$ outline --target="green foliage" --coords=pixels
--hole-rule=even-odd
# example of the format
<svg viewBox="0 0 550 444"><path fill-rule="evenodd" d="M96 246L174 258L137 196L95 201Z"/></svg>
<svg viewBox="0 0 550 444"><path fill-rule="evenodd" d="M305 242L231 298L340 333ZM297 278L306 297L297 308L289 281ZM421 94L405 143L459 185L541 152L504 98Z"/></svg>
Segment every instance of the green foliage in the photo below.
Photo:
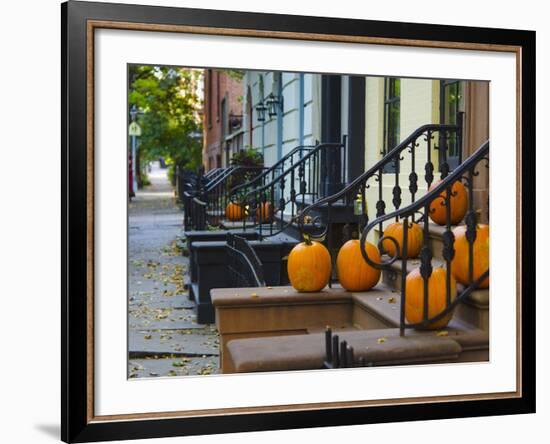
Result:
<svg viewBox="0 0 550 444"><path fill-rule="evenodd" d="M233 154L233 155L229 163L233 166L261 167L263 166L263 157L261 153L257 150L253 148L245 148Z"/></svg>
<svg viewBox="0 0 550 444"><path fill-rule="evenodd" d="M151 183L149 179L149 178L146 173L142 172L141 171L140 177L141 175L141 186L144 187L150 185Z"/></svg>
<svg viewBox="0 0 550 444"><path fill-rule="evenodd" d="M173 164L169 164L167 167L167 176L171 184L175 186L176 184L176 166Z"/></svg>
<svg viewBox="0 0 550 444"><path fill-rule="evenodd" d="M196 70L192 70L173 67L134 65L130 65L129 72L129 79L130 85L128 106L136 105L141 113L137 118L143 133L139 139L139 152L142 165L163 156L169 164L178 164L187 168L197 168L201 165L202 157L202 138L195 137L202 132L202 124L198 112L202 99L199 95L197 85L203 72Z"/></svg>
<svg viewBox="0 0 550 444"><path fill-rule="evenodd" d="M233 166L240 166L250 168L258 168L243 171L239 171L232 175L229 180L229 186L232 188L252 180L259 174L261 173L263 165L263 157L261 153L255 149L251 148L245 148L233 154L230 163Z"/></svg>

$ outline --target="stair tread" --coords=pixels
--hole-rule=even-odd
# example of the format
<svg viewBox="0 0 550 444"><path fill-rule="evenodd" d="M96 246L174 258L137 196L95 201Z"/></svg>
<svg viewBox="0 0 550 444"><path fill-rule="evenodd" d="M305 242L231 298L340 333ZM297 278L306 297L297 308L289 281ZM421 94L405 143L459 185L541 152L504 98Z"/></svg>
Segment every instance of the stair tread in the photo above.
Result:
<svg viewBox="0 0 550 444"><path fill-rule="evenodd" d="M231 229L242 229L244 225L247 228L254 227L255 223L251 221L246 221L246 223L243 223L243 221L231 221L227 219L223 219L220 223L220 227L221 226L226 229L230 230Z"/></svg>
<svg viewBox="0 0 550 444"><path fill-rule="evenodd" d="M354 348L355 358L363 357L365 361L380 365L417 364L429 362L444 362L455 359L463 351L470 349L488 349L488 336L475 331L470 335L468 331L451 330L448 336L438 336L434 331L423 331L407 330L405 336L400 336L399 328L386 328L382 329L337 331L340 340L344 340ZM310 333L312 334L234 339L228 343L227 348L237 372L267 371L321 368L326 357L325 348L324 333Z"/></svg>
<svg viewBox="0 0 550 444"><path fill-rule="evenodd" d="M429 232L431 237L437 238L441 238L447 229L446 225L442 226L434 223L430 223L429 226ZM463 224L459 224L457 225L453 225L450 227L451 231L460 226L465 225ZM424 225L423 223L419 223L420 227L424 229Z"/></svg>
<svg viewBox="0 0 550 444"><path fill-rule="evenodd" d="M487 308L489 304L489 289L476 289L467 297L467 301L479 308ZM418 258L407 259L407 266L406 264L407 273L410 273L414 269L420 267L420 259ZM397 279L402 272L402 262L400 258L390 266L393 271L398 273ZM436 258L432 258L432 265L434 268L439 267L446 268L446 261ZM462 291L464 287L462 284L457 284L458 291ZM389 256L383 254L382 259L385 261L389 260ZM387 287L391 292L392 290Z"/></svg>
<svg viewBox="0 0 550 444"><path fill-rule="evenodd" d="M489 303L489 289L476 289L471 292L466 299L469 304L481 309L488 309ZM460 292L464 288L460 283L457 287Z"/></svg>
<svg viewBox="0 0 550 444"><path fill-rule="evenodd" d="M446 225L442 226L431 222L429 224L429 228L428 228L430 235L430 237L435 238L442 238L443 235L447 229ZM463 224L460 224L456 225L451 225L451 231L460 226L465 225ZM424 224L425 223L421 222L417 224L423 229L424 228ZM379 231L377 227L375 232L379 233Z"/></svg>
<svg viewBox="0 0 550 444"><path fill-rule="evenodd" d="M411 272L414 269L420 267L421 262L420 258L411 258L406 260L407 273ZM432 260L432 268L440 267L444 267L446 263L444 260L433 257ZM401 272L402 268L402 261L399 257L392 265L391 263L391 268L396 271ZM382 255L382 260L385 261L389 260L389 255Z"/></svg>
<svg viewBox="0 0 550 444"><path fill-rule="evenodd" d="M357 304L395 328L399 327L400 315L400 308L401 296L399 292L390 289L382 284L367 292L352 292L352 298ZM459 344L471 347L488 342L487 332L461 321L454 316L445 329L450 337L460 336ZM411 332L419 333L420 331L410 329Z"/></svg>
<svg viewBox="0 0 550 444"><path fill-rule="evenodd" d="M216 216L214 217L224 216L225 212L224 210L209 210L205 213L209 216Z"/></svg>

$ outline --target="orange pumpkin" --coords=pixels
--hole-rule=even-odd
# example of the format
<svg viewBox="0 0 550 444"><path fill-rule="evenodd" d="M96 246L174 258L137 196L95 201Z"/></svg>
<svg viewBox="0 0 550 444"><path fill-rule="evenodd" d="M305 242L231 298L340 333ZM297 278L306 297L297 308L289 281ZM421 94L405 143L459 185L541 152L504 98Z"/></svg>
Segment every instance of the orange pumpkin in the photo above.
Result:
<svg viewBox="0 0 550 444"><path fill-rule="evenodd" d="M451 188L451 207L450 224L455 225L459 223L464 217L466 213L468 205L468 197L467 192L464 186L460 181L455 181ZM430 206L430 217L436 224L443 225L447 224L447 219L446 214L447 206L444 205L447 193L444 189L439 196L433 200ZM442 181L440 180L430 186L430 191Z"/></svg>
<svg viewBox="0 0 550 444"><path fill-rule="evenodd" d="M332 266L330 254L325 246L318 242L307 240L304 242L300 243L293 248L288 257L287 270L291 285L299 292L316 292L321 290L328 284L331 274Z"/></svg>
<svg viewBox="0 0 550 444"><path fill-rule="evenodd" d="M271 202L265 202L261 204L260 204L256 210L256 219L261 222L271 222L273 219L273 206Z"/></svg>
<svg viewBox="0 0 550 444"><path fill-rule="evenodd" d="M420 269L416 268L409 273L406 278L405 291L406 302L405 303L405 314L406 318L409 323L418 323L423 321L424 317L424 280L420 273ZM431 275L428 280L428 318L436 316L446 308L446 277L447 271L443 268L434 268ZM425 328L430 329L437 329L445 327L452 318L452 312L440 319L427 325ZM456 280L451 276L451 301L455 299L456 295Z"/></svg>
<svg viewBox="0 0 550 444"><path fill-rule="evenodd" d="M225 211L225 215L228 220L233 221L239 221L243 219L244 217L244 209L242 205L236 203L230 202L226 207Z"/></svg>
<svg viewBox="0 0 550 444"><path fill-rule="evenodd" d="M422 247L424 238L422 228L416 223L409 222L407 233L407 258L414 258L418 256ZM400 255L399 257L402 257L403 243L403 222L394 222L384 230L384 236L391 237L395 239L399 245ZM392 257L396 255L396 248L394 243L389 240L383 240L382 245L385 251Z"/></svg>
<svg viewBox="0 0 550 444"><path fill-rule="evenodd" d="M380 278L381 271L369 265L362 256L360 249L360 240L348 240L341 248L337 257L337 265L338 277L341 285L348 291L367 291L376 285ZM365 247L368 257L375 262L380 262L380 254L376 246L366 241Z"/></svg>
<svg viewBox="0 0 550 444"><path fill-rule="evenodd" d="M454 243L455 254L451 264L451 268L453 275L457 281L465 285L469 285L469 243L466 237L466 226L462 225L455 228L453 232L455 238ZM485 224L478 224L476 228L476 238L473 244L473 281L477 279L489 269L489 226ZM478 286L478 288L489 288L489 279L487 276Z"/></svg>

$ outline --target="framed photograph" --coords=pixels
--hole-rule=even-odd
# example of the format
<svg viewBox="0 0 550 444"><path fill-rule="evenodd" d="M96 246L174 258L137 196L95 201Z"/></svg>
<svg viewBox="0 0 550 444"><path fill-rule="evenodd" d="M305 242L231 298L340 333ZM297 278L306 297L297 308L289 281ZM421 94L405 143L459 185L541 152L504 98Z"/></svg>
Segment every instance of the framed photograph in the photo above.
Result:
<svg viewBox="0 0 550 444"><path fill-rule="evenodd" d="M535 412L535 32L526 31L70 1L62 5L62 439L67 443L509 414Z"/></svg>

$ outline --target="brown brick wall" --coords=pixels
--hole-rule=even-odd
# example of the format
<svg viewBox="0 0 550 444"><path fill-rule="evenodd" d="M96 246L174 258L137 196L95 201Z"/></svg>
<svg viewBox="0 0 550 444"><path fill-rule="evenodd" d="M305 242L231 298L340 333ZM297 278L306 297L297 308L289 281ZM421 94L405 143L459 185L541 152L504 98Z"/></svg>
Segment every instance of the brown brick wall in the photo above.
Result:
<svg viewBox="0 0 550 444"><path fill-rule="evenodd" d="M205 70L204 89L204 128L203 161L206 170L222 166L225 166L225 153L223 148L224 144L222 138L222 102L225 97L226 105L226 120L230 114L238 115L242 114L242 106L243 86L242 82L232 78L222 71L207 69ZM228 122L225 122L226 128L228 128Z"/></svg>

